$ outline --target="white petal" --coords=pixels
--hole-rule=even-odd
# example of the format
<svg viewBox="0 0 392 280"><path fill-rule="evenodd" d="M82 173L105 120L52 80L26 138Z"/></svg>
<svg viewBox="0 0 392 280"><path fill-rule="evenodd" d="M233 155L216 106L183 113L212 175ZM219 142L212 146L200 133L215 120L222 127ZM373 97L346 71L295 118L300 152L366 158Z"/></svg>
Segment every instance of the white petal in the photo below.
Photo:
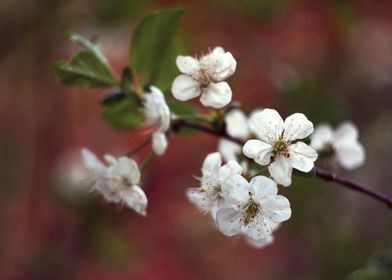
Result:
<svg viewBox="0 0 392 280"><path fill-rule="evenodd" d="M237 234L241 232L241 219L242 215L241 212L234 210L236 209L228 208L222 208L217 211L216 216L216 222L219 229L224 235L228 236L232 236Z"/></svg>
<svg viewBox="0 0 392 280"><path fill-rule="evenodd" d="M144 94L144 101L143 105L145 118L145 124L148 125L155 125L159 124L160 120L159 108L163 102L164 103L165 103L164 98L162 93L158 88L151 86L148 91L147 90Z"/></svg>
<svg viewBox="0 0 392 280"><path fill-rule="evenodd" d="M113 156L109 154L105 154L104 157L105 161L110 165L116 165L117 163L117 159Z"/></svg>
<svg viewBox="0 0 392 280"><path fill-rule="evenodd" d="M146 211L147 205L148 203L147 198L143 190L138 186L135 185L130 188L125 189L120 192L120 196L123 201L128 207L132 209L139 214L143 216L146 216Z"/></svg>
<svg viewBox="0 0 392 280"><path fill-rule="evenodd" d="M335 131L335 133L333 139L333 143L336 144L345 143L350 144L358 139L358 130L356 126L351 122L350 121L346 121L339 125Z"/></svg>
<svg viewBox="0 0 392 280"><path fill-rule="evenodd" d="M259 201L265 197L270 196L274 196L277 194L278 190L276 183L272 180L271 179L264 176L256 176L251 179L250 184L250 188L252 193L255 200Z"/></svg>
<svg viewBox="0 0 392 280"><path fill-rule="evenodd" d="M168 142L165 133L157 132L156 132L152 134L152 147L156 155L160 156L164 154L168 146Z"/></svg>
<svg viewBox="0 0 392 280"><path fill-rule="evenodd" d="M95 154L94 154L89 150L85 148L84 147L81 151L82 159L84 165L90 172L99 173L103 172L104 168L105 170L105 165L99 160Z"/></svg>
<svg viewBox="0 0 392 280"><path fill-rule="evenodd" d="M265 239L257 240L253 239L247 236L246 237L245 239L247 244L254 248L259 249L261 249L267 246L272 244L274 240L274 239L273 235L270 235L264 238Z"/></svg>
<svg viewBox="0 0 392 280"><path fill-rule="evenodd" d="M238 174L234 174L229 177L224 181L223 181L221 185L222 193L227 203L232 207L239 209L242 205L248 201L249 197L249 183L245 178Z"/></svg>
<svg viewBox="0 0 392 280"><path fill-rule="evenodd" d="M262 201L261 206L262 204L263 213L269 217L273 222L278 223L288 220L291 216L291 212L290 203L286 197L280 195L276 195L278 196L267 197Z"/></svg>
<svg viewBox="0 0 392 280"><path fill-rule="evenodd" d="M187 189L186 194L188 198L192 203L196 205L201 212L205 214L206 213L210 210L212 206L211 201L207 198L206 194L205 190L204 192L201 188L191 188Z"/></svg>
<svg viewBox="0 0 392 280"><path fill-rule="evenodd" d="M289 142L292 141L299 139L303 139L310 135L313 131L314 130L312 122L309 121L304 114L300 113L295 113L290 116L286 118L285 123L284 139Z"/></svg>
<svg viewBox="0 0 392 280"><path fill-rule="evenodd" d="M151 124L157 124L159 127L159 131L163 132L167 131L170 125L170 110L165 100L164 95L160 89L154 86L150 86L150 92L145 94L145 114L148 120L147 121Z"/></svg>
<svg viewBox="0 0 392 280"><path fill-rule="evenodd" d="M235 174L241 174L242 172L242 167L236 161L232 160L229 161L219 169L219 175L221 182L225 181L227 179L231 176Z"/></svg>
<svg viewBox="0 0 392 280"><path fill-rule="evenodd" d="M275 228L275 223L265 215L261 213L260 213L255 217L253 218L249 224L245 226L244 232L251 238L257 240L263 239L270 235L273 231Z"/></svg>
<svg viewBox="0 0 392 280"><path fill-rule="evenodd" d="M225 82L221 82L217 83L211 83L208 87L203 89L203 92L200 98L200 101L204 106L218 109L223 107L230 103L232 97L232 93L231 89L227 83Z"/></svg>
<svg viewBox="0 0 392 280"><path fill-rule="evenodd" d="M190 76L183 74L177 77L173 82L171 90L174 97L179 100L184 101L197 97L201 94L201 90L199 82L195 80Z"/></svg>
<svg viewBox="0 0 392 280"><path fill-rule="evenodd" d="M114 167L115 172L119 175L124 178L127 178L129 182L133 185L135 185L139 184L141 176L139 168L137 164L134 160L124 156L119 158L117 163Z"/></svg>
<svg viewBox="0 0 392 280"><path fill-rule="evenodd" d="M217 152L213 153L208 154L203 162L202 169L201 169L203 176L218 176L220 167L221 167L221 161L222 163L221 155Z"/></svg>
<svg viewBox="0 0 392 280"><path fill-rule="evenodd" d="M277 156L274 160L268 167L269 172L272 177L276 183L285 186L289 186L291 183L292 166L289 158L286 158L282 156Z"/></svg>
<svg viewBox="0 0 392 280"><path fill-rule="evenodd" d="M228 78L235 72L236 68L236 61L230 52L225 52L223 48L217 46L212 52L208 54L201 58L200 63L200 67L205 71L217 81L222 81Z"/></svg>
<svg viewBox="0 0 392 280"><path fill-rule="evenodd" d="M224 159L225 160L227 161L232 160L237 160L237 155L240 154L241 150L241 146L240 145L233 142L225 139L221 139L218 144L218 150Z"/></svg>
<svg viewBox="0 0 392 280"><path fill-rule="evenodd" d="M331 143L332 139L333 132L331 126L327 124L319 124L315 129L310 138L311 141L310 146L319 151L327 147L326 146L326 145Z"/></svg>
<svg viewBox="0 0 392 280"><path fill-rule="evenodd" d="M104 200L110 202L117 203L121 201L121 198L119 194L118 187L117 185L113 185L113 182L111 181L107 178L101 178L101 180L97 180L95 185L94 186L93 191L95 191L99 193L103 196Z"/></svg>
<svg viewBox="0 0 392 280"><path fill-rule="evenodd" d="M363 146L359 143L358 138L358 130L356 126L350 121L346 121L339 126L336 130L333 141L333 146L335 150L337 159L343 167L350 170L360 166L364 163L365 159L365 152Z"/></svg>
<svg viewBox="0 0 392 280"><path fill-rule="evenodd" d="M340 164L346 169L351 170L363 165L363 164L365 160L365 152L363 146L357 141L349 145L345 144L335 145L335 147L336 157Z"/></svg>
<svg viewBox="0 0 392 280"><path fill-rule="evenodd" d="M314 160L315 162L318 156L317 152L313 148L302 142L298 142L289 146L290 159L292 164L292 167L299 170L303 172L308 172L313 169L314 165Z"/></svg>
<svg viewBox="0 0 392 280"><path fill-rule="evenodd" d="M243 139L247 138L250 133L248 125L248 120L247 116L240 110L236 109L231 111L225 116L226 128L227 132L230 136L238 138Z"/></svg>
<svg viewBox="0 0 392 280"><path fill-rule="evenodd" d="M252 111L249 115L248 122L249 120L249 119L253 117L255 114L260 113L266 108L264 108L260 107Z"/></svg>
<svg viewBox="0 0 392 280"><path fill-rule="evenodd" d="M265 142L272 144L281 136L284 129L284 123L281 117L277 111L273 109L265 109L260 112L257 112L251 115L249 123L251 129L259 138Z"/></svg>
<svg viewBox="0 0 392 280"><path fill-rule="evenodd" d="M243 147L243 151L244 155L255 160L258 164L262 165L266 165L270 163L271 152L272 148L271 144L259 140L251 139L253 140L248 140Z"/></svg>
<svg viewBox="0 0 392 280"><path fill-rule="evenodd" d="M165 102L165 106L161 107L159 110L161 118L161 122L159 128L160 131L162 132L166 132L170 127L171 115L170 110L167 104Z"/></svg>
<svg viewBox="0 0 392 280"><path fill-rule="evenodd" d="M176 61L177 66L181 73L182 72L183 74L192 75L193 75L199 71L199 61L194 58L190 56L177 56Z"/></svg>

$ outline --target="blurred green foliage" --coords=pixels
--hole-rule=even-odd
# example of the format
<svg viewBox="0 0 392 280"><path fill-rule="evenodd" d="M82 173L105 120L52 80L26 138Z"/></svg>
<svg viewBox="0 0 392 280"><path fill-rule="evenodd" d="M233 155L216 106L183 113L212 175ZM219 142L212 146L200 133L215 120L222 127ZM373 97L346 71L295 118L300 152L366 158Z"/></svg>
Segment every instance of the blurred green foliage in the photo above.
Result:
<svg viewBox="0 0 392 280"><path fill-rule="evenodd" d="M319 76L310 76L312 77L307 77L290 87L282 89L283 95L284 93L285 102L288 106L290 111L301 112L308 116L315 124L327 120L331 123L339 123L344 118L346 111L343 101L338 96L330 94L330 89L327 82Z"/></svg>
<svg viewBox="0 0 392 280"><path fill-rule="evenodd" d="M84 50L74 55L70 62L60 61L54 65L54 71L60 81L67 86L81 87L96 88L115 86L118 82L106 64L92 51L88 50Z"/></svg>
<svg viewBox="0 0 392 280"><path fill-rule="evenodd" d="M175 43L174 38L178 21L185 10L179 8L169 8L153 12L144 17L136 27L133 33L130 48L129 64L133 72L145 79L147 84L152 84L158 86L163 90L167 90L176 74L175 59L178 54L178 44Z"/></svg>
<svg viewBox="0 0 392 280"><path fill-rule="evenodd" d="M102 118L107 122L113 127L119 129L125 130L138 128L142 123L144 119L143 114L137 102L132 98L129 97L117 103L109 106L104 106L102 112Z"/></svg>
<svg viewBox="0 0 392 280"><path fill-rule="evenodd" d="M368 262L365 268L356 271L349 275L348 280L388 280L392 279L392 251L383 252L376 255L371 258Z"/></svg>

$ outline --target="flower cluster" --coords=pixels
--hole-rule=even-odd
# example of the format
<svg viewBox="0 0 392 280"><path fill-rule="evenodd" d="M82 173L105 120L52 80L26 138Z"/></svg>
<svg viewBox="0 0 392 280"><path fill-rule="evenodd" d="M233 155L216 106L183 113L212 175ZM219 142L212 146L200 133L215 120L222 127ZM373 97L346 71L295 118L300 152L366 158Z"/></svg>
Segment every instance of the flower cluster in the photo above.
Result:
<svg viewBox="0 0 392 280"><path fill-rule="evenodd" d="M241 166L235 161L231 160L223 165L220 153L213 153L208 155L204 161L202 168L202 176L200 179L201 186L198 188L190 188L187 192L188 197L203 213L210 213L218 228L222 233L228 236L239 235L244 235L249 244L255 247L260 248L271 243L273 239L272 234L281 222L285 221L290 218L291 214L290 203L285 197L276 194L278 190L276 183L272 180L264 176L256 176L249 182L241 175L242 171Z"/></svg>
<svg viewBox="0 0 392 280"><path fill-rule="evenodd" d="M147 199L143 190L139 187L141 175L137 163L133 160L127 157L116 158L111 155L106 155L104 156L106 164L102 162L90 151L86 149L82 149L81 153L83 162L88 171L86 182L91 187L91 191L100 193L106 201L110 202L123 204L132 209L139 214L143 216L146 216Z"/></svg>
<svg viewBox="0 0 392 280"><path fill-rule="evenodd" d="M216 134L223 136L218 145L218 152L207 155L201 167L200 187L187 189L187 197L202 212L211 216L218 230L227 236L243 236L248 244L256 248L263 248L274 240L273 233L279 228L281 223L288 220L291 216L290 200L278 194L278 185L291 186L293 168L303 172L311 172L318 157L327 155L346 169L352 169L363 164L365 156L363 147L358 140L358 129L350 122L345 122L334 131L329 125L323 124L314 129L312 122L302 113L294 113L284 120L276 110L267 108L254 111L248 116L238 108L228 106L232 98L232 91L226 80L236 71L236 62L231 53L218 46L199 59L188 56L178 56L176 62L181 73L173 82L171 90L174 97L179 100L184 101L200 96L200 101L204 106L213 108L209 116L196 115L202 123L193 126L209 132L218 127ZM93 191L100 193L106 201L124 204L141 215L146 216L147 198L140 186L141 175L137 162L127 157L116 158L110 155L105 155L105 163L101 161L89 150L83 148L82 155L84 164L88 170L87 182ZM154 86L150 86L138 95L144 118L144 126L150 129L151 137L145 143L152 141L152 151L159 156L164 154L168 146L167 134L175 130L171 122L188 121L172 114L161 90ZM136 150L144 148L144 142ZM306 144L308 136L311 144Z"/></svg>
<svg viewBox="0 0 392 280"><path fill-rule="evenodd" d="M284 120L275 109L267 109L254 111L248 118L245 113L238 109L227 110L224 117L225 133L229 136L245 143L242 147L237 143L222 138L218 143L218 153L209 154L204 161L201 170L200 187L187 189L187 197L204 213L210 213L218 229L227 236L243 235L249 244L260 249L273 241L273 233L282 222L290 218L291 214L290 203L286 198L278 194L278 185L291 186L292 169L296 169L302 172L311 172L320 152L328 151L344 168L353 168L363 163L364 156L363 149L357 139L357 130L351 123L344 123L334 133L329 126L323 125L317 128L315 133L311 138L311 146L303 141L314 132L313 124L301 113L294 113ZM233 94L225 80L235 72L236 62L232 55L219 46L208 54L198 59L188 56L177 56L177 66L182 74L175 79L172 86L172 94L176 99L184 101L200 96L200 101L204 106L219 109L229 104ZM266 166L271 179L261 175L263 169L256 166ZM222 156L226 163L222 166Z"/></svg>

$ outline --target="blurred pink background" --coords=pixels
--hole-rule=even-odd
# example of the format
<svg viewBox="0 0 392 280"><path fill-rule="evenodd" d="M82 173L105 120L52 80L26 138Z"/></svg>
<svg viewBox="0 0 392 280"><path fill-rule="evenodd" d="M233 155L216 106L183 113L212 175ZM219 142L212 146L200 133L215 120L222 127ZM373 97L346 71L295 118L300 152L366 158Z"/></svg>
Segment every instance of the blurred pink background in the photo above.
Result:
<svg viewBox="0 0 392 280"><path fill-rule="evenodd" d="M0 3L0 192L0 279L310 279L343 279L353 271L364 266L368 257L379 251L390 248L392 223L390 210L376 202L340 187L309 178L296 179L292 187L281 191L291 202L294 216L278 231L274 245L259 251L248 247L241 239L225 237L214 229L209 217L202 215L185 197L186 187L196 186L201 164L206 154L216 150L217 139L207 135L173 138L164 157L154 159L144 176L143 185L149 199L148 218L143 218L124 208L105 203L99 196L75 195L65 177L68 173L65 160L73 150L72 162L77 162L79 147L87 147L98 154L109 153L120 156L145 137L139 133L114 131L101 121L99 99L105 92L98 90L82 90L65 88L56 79L52 70L53 63L60 59L69 58L76 47L67 40L66 31L75 31L87 36L98 34L105 53L118 74L127 62L129 41L134 24L146 13L156 8L179 5L187 9L178 30L187 54L202 53L215 46L221 46L232 52L238 63L237 72L230 80L235 100L241 101L245 110L249 112L258 107L276 107L284 117L294 112L304 112L315 124L324 120L336 124L347 119L353 120L360 129L360 139L367 151L367 161L364 166L350 173L337 170L339 174L366 183L381 191L391 194L392 136L392 1L355 1L248 0L178 1L145 1L107 0L93 1L5 0Z"/></svg>

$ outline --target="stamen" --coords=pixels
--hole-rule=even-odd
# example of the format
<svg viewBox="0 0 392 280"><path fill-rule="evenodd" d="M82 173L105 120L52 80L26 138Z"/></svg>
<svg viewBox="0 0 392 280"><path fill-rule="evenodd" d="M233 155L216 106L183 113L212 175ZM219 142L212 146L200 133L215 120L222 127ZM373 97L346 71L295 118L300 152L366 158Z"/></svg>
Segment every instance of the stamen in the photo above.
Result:
<svg viewBox="0 0 392 280"><path fill-rule="evenodd" d="M272 156L275 157L279 155L284 155L285 157L289 157L288 146L288 144L283 140L278 140L274 143L272 151Z"/></svg>
<svg viewBox="0 0 392 280"><path fill-rule="evenodd" d="M257 215L260 211L261 209L260 204L255 201L252 199L251 198L245 207L244 222L245 226L249 224Z"/></svg>

